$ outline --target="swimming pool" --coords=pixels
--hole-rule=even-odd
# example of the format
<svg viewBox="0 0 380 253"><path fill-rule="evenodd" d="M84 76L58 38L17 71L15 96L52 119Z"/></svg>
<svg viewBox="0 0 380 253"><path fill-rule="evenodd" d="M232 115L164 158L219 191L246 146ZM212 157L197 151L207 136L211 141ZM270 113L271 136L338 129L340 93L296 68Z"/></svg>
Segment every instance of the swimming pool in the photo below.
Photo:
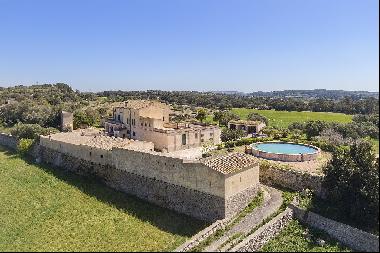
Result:
<svg viewBox="0 0 380 253"><path fill-rule="evenodd" d="M274 160L287 161L295 162L315 160L318 155L320 151L319 148L309 145L293 143L285 142L265 142L263 143L256 143L251 145L252 150L252 154L258 157Z"/></svg>

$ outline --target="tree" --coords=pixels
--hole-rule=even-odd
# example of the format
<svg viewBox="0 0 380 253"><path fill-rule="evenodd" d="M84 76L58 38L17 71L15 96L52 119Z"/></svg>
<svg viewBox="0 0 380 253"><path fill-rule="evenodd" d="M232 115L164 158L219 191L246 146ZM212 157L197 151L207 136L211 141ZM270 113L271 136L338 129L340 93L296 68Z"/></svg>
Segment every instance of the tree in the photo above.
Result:
<svg viewBox="0 0 380 253"><path fill-rule="evenodd" d="M370 229L378 229L379 223L379 170L378 163L373 152L371 143L364 141L358 141L348 148L341 147L336 149L333 153L332 159L324 170L325 176L323 184L326 190L328 200L338 206L347 220L352 220L357 224L361 224Z"/></svg>
<svg viewBox="0 0 380 253"><path fill-rule="evenodd" d="M247 117L247 120L255 121L259 121L264 122L267 126L268 124L268 118L262 115L255 112L251 112Z"/></svg>
<svg viewBox="0 0 380 253"><path fill-rule="evenodd" d="M198 109L197 112L196 119L201 121L202 123L205 118L206 118L207 114L206 110L202 108L200 109Z"/></svg>
<svg viewBox="0 0 380 253"><path fill-rule="evenodd" d="M245 136L245 132L241 130L231 129L224 128L223 130L222 128L221 139L223 142L236 140L241 138Z"/></svg>

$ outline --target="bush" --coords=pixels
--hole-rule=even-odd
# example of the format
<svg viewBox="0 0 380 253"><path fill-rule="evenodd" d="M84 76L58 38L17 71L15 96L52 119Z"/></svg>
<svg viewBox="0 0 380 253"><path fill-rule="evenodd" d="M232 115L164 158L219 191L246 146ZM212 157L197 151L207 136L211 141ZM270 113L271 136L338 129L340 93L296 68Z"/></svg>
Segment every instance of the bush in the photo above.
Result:
<svg viewBox="0 0 380 253"><path fill-rule="evenodd" d="M35 141L34 139L27 139L23 138L21 139L20 139L18 144L17 147L17 152L23 155L27 154L31 149Z"/></svg>
<svg viewBox="0 0 380 253"><path fill-rule="evenodd" d="M44 128L37 124L29 124L17 123L19 124L15 125L11 131L11 134L19 139L36 139L36 141L39 137L39 135L48 135L50 134L59 132L57 129L53 128Z"/></svg>

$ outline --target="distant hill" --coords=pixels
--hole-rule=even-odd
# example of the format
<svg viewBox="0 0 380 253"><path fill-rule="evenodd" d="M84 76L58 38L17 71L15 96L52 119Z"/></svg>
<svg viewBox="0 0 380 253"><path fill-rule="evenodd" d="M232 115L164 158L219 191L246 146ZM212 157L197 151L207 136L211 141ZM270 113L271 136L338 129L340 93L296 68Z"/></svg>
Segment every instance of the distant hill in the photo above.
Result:
<svg viewBox="0 0 380 253"><path fill-rule="evenodd" d="M247 94L251 96L264 97L283 97L306 98L319 98L336 99L340 99L346 97L356 98L356 99L373 97L375 98L379 98L379 92L359 91L332 90L320 89L316 89L312 90L290 90L276 91L266 92L260 91Z"/></svg>

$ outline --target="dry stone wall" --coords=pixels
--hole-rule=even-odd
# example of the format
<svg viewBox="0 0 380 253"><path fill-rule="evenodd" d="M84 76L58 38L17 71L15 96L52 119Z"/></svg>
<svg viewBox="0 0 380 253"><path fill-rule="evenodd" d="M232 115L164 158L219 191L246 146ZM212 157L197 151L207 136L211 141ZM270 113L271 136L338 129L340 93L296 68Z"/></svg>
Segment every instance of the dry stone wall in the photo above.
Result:
<svg viewBox="0 0 380 253"><path fill-rule="evenodd" d="M16 150L18 142L17 138L14 136L4 133L0 133L0 144L11 149Z"/></svg>
<svg viewBox="0 0 380 253"><path fill-rule="evenodd" d="M313 190L316 195L323 197L324 195L324 191L322 187L323 176L306 173L289 169L285 169L274 166L270 166L264 165L266 166L260 166L260 172L259 179L261 183L271 186L280 186L286 188L292 189L297 191L301 191L305 189Z"/></svg>
<svg viewBox="0 0 380 253"><path fill-rule="evenodd" d="M319 229L326 232L328 234L333 238L339 241L343 244L357 251L370 252L379 252L379 237L366 232L347 225L324 217L315 213L311 212L307 212L293 205L294 213L295 217L312 227Z"/></svg>

